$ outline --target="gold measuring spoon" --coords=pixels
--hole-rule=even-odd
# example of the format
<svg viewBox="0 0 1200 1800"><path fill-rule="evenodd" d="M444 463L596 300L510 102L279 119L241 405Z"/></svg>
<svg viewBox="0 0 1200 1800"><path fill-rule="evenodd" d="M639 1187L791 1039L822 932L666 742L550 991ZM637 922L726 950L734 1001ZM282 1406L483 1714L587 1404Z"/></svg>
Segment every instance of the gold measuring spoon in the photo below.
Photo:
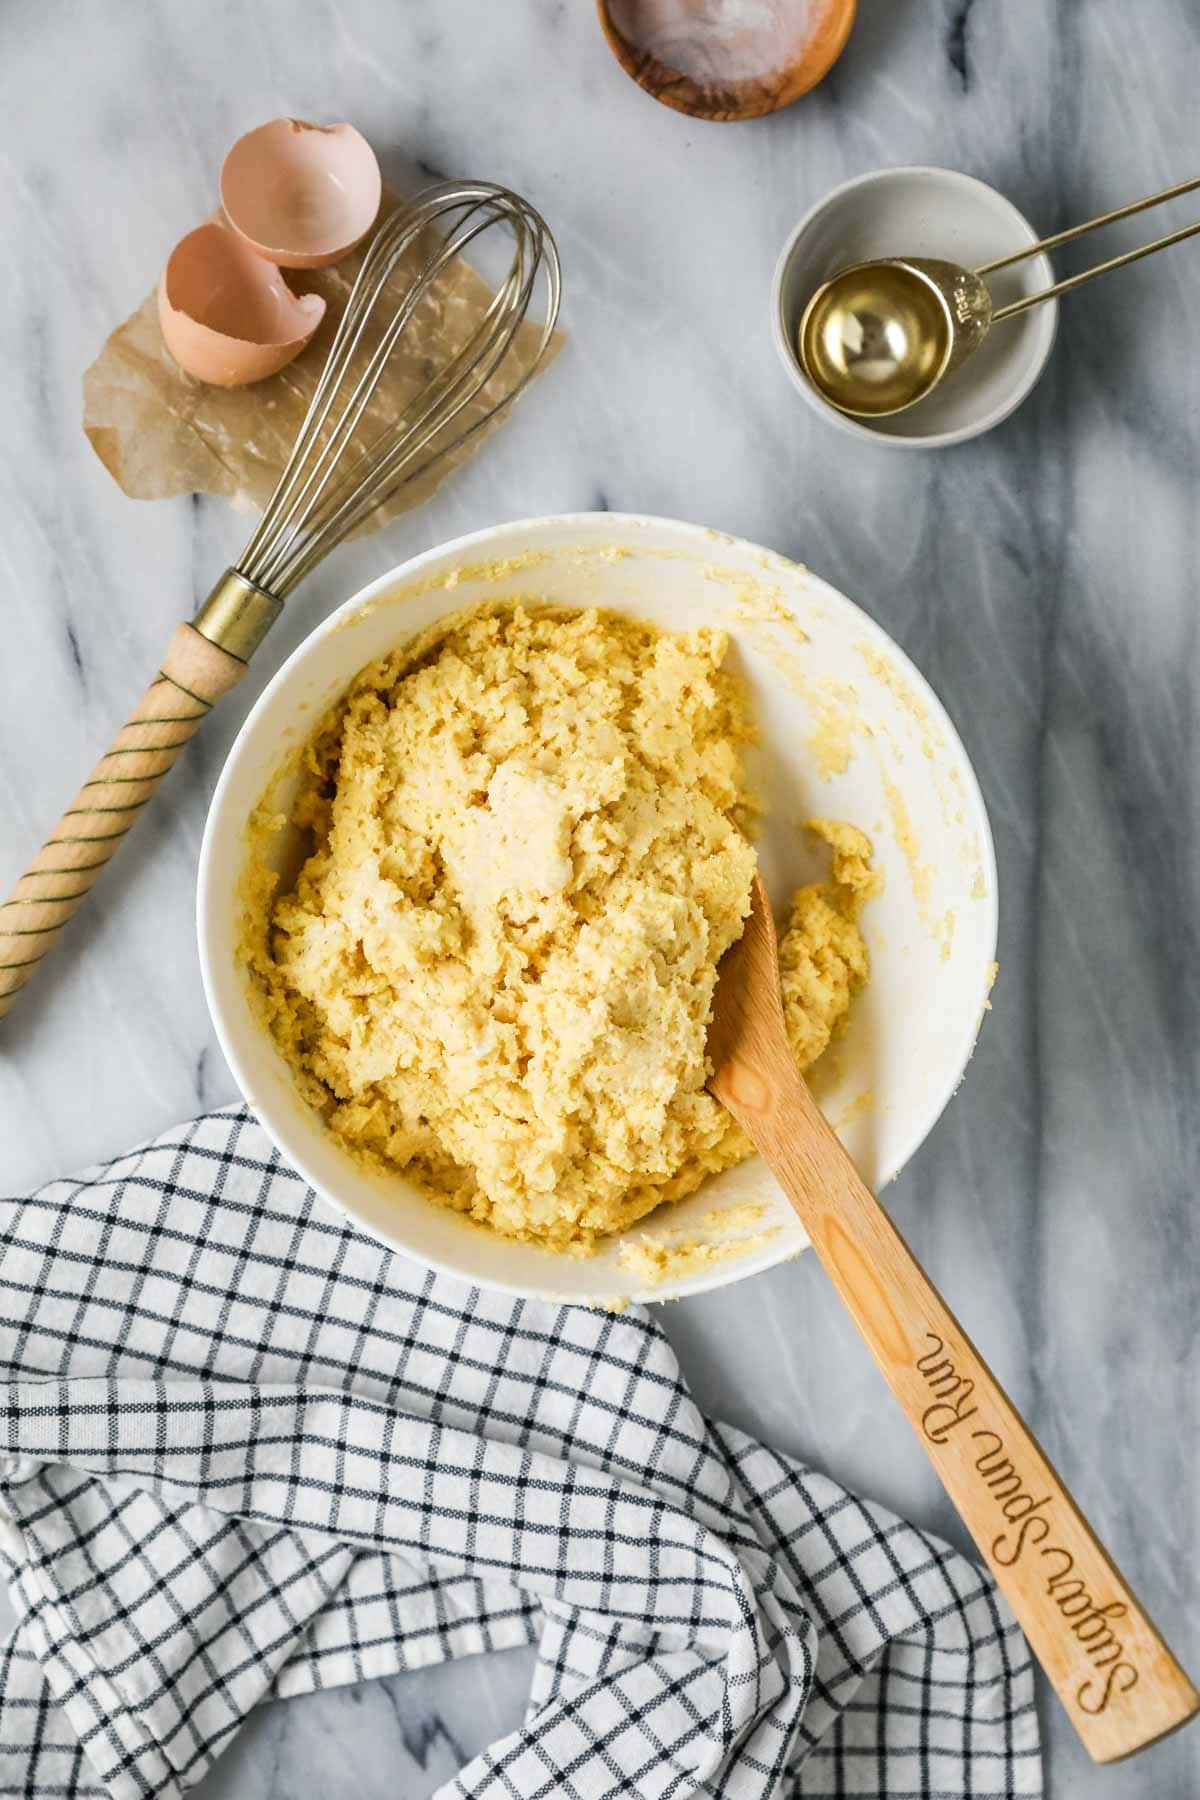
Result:
<svg viewBox="0 0 1200 1800"><path fill-rule="evenodd" d="M1054 235L972 271L948 261L923 257L889 258L862 262L841 270L815 292L807 304L798 329L797 348L803 372L822 397L844 414L873 419L895 414L915 405L974 353L992 327L1100 275L1136 261L1200 232L1200 221L996 309L985 278L1103 226L1149 209L1200 187L1198 177Z"/></svg>

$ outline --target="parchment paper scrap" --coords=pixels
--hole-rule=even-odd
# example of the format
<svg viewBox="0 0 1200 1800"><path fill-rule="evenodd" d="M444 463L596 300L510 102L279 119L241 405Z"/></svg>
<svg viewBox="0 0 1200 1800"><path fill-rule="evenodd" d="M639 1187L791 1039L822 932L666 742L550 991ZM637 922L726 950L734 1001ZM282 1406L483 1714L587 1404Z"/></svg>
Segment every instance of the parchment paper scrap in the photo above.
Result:
<svg viewBox="0 0 1200 1800"><path fill-rule="evenodd" d="M262 511L292 448L362 259L358 251L334 267L312 271L288 270L286 279L300 292L318 292L327 300L327 313L315 338L297 360L273 377L242 389L223 389L196 382L177 366L162 343L155 291L111 336L84 377L84 430L101 461L128 496L149 500L198 491L227 497L241 510ZM490 286L458 257L438 277L391 356L354 441L365 442L412 401L433 370L442 366L467 342L494 295ZM469 458L490 432L484 431L456 455L397 492L364 524L363 531L375 530L429 498L453 468ZM541 327L528 321L521 326L508 358L458 423L472 422L508 390L532 360ZM415 245L393 277L399 291L424 254ZM398 196L386 194L381 218L399 203ZM550 356L561 346L562 334L556 332Z"/></svg>

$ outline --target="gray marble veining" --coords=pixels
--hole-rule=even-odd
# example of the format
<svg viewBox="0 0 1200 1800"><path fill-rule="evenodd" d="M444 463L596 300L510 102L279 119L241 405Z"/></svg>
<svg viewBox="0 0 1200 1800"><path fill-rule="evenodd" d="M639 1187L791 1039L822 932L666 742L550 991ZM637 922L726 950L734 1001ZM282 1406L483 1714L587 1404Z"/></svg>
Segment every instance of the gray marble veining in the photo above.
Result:
<svg viewBox="0 0 1200 1800"><path fill-rule="evenodd" d="M0 318L0 879L7 886L156 662L174 620L187 615L244 538L244 521L210 501L138 506L120 496L80 432L80 375L110 328L142 297L171 243L212 206L221 153L239 131L276 113L351 119L398 160L509 181L546 211L564 254L568 349L500 438L423 512L335 555L295 599L250 678L202 735L0 1041L0 1139L6 1185L33 1183L104 1154L234 1092L207 1023L194 952L191 888L205 805L229 741L266 676L325 610L385 566L445 537L507 517L596 506L679 515L746 535L802 559L876 615L924 668L962 729L991 808L1001 868L1002 980L967 1083L890 1198L897 1216L1069 1478L1186 1663L1200 1669L1196 1555L1200 1370L1196 1348L1200 897L1199 364L1193 352L1200 248L1186 245L1069 300L1048 375L1027 406L987 440L935 455L884 453L843 438L805 410L776 367L768 333L768 284L777 248L797 215L839 179L884 163L933 161L982 174L1047 232L1194 173L1194 89L1200 10L1168 1L863 0L851 47L826 84L783 116L740 127L693 125L643 97L605 51L589 0L273 0L60 7L8 0L0 15L0 240L7 250ZM665 1321L705 1404L963 1543L963 1533L812 1259L670 1311ZM423 1794L517 1715L528 1661L518 1653L268 1708L205 1784L207 1796ZM1200 1789L1200 1727L1113 1771L1094 1771L1049 1697L1044 1712L1052 1800L1191 1800Z"/></svg>

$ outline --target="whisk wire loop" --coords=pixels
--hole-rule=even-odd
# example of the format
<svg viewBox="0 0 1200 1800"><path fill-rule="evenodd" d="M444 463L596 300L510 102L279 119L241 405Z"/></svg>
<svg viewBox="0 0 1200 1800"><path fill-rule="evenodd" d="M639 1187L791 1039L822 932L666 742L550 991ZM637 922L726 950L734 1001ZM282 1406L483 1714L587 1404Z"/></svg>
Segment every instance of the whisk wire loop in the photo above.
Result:
<svg viewBox="0 0 1200 1800"><path fill-rule="evenodd" d="M537 211L517 194L493 184L466 181L439 183L393 214L380 228L365 255L287 465L261 520L236 567L239 574L281 600L340 541L404 483L415 480L460 450L516 399L548 351L560 301L561 279L554 239ZM433 369L407 406L363 444L357 441L382 375L419 310L450 266L496 227L508 231L513 242L508 267L469 337L441 368ZM541 278L545 282L546 312L531 354L514 378L495 396L488 392L511 354ZM414 272L409 264L424 240L429 245ZM402 269L404 285L393 279Z"/></svg>

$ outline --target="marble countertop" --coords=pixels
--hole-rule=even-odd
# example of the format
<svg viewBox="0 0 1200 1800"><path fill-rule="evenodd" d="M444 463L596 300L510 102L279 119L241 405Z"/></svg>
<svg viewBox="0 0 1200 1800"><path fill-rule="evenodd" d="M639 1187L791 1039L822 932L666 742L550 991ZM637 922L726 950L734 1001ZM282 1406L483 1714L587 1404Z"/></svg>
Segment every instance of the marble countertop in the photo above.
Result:
<svg viewBox="0 0 1200 1800"><path fill-rule="evenodd" d="M0 878L7 886L155 665L169 632L243 543L245 522L215 501L137 505L120 495L82 437L80 376L109 330L142 297L171 243L212 207L221 153L240 131L276 113L355 121L374 143L429 170L497 177L531 196L559 234L569 348L501 437L423 511L333 556L293 601L253 674L211 723L0 1040L0 1137L6 1186L34 1185L234 1094L201 997L191 915L195 862L207 799L232 736L265 678L324 612L383 567L449 536L509 517L597 507L677 515L748 536L803 560L879 618L927 673L963 732L991 809L1001 868L1001 980L970 1078L889 1198L895 1213L1193 1673L1199 1670L1197 1249L1200 853L1198 562L1200 371L1190 337L1200 246L1187 245L1072 298L1046 378L1023 410L984 441L937 454L888 454L843 437L804 408L778 369L768 335L769 280L778 246L799 214L839 179L886 163L939 162L985 176L1048 232L1191 174L1195 19L1168 0L916 5L867 0L847 55L821 89L781 116L743 126L696 125L652 103L617 70L587 0L324 0L58 8L10 0L0 15L0 238L7 250L0 320ZM811 1257L669 1312L664 1321L705 1404L964 1545L967 1539ZM516 1718L529 1668L522 1652L266 1708L203 1786L204 1796L422 1794ZM1094 1771L1048 1692L1043 1711L1052 1799L1189 1800L1200 1790L1200 1727L1113 1771Z"/></svg>

